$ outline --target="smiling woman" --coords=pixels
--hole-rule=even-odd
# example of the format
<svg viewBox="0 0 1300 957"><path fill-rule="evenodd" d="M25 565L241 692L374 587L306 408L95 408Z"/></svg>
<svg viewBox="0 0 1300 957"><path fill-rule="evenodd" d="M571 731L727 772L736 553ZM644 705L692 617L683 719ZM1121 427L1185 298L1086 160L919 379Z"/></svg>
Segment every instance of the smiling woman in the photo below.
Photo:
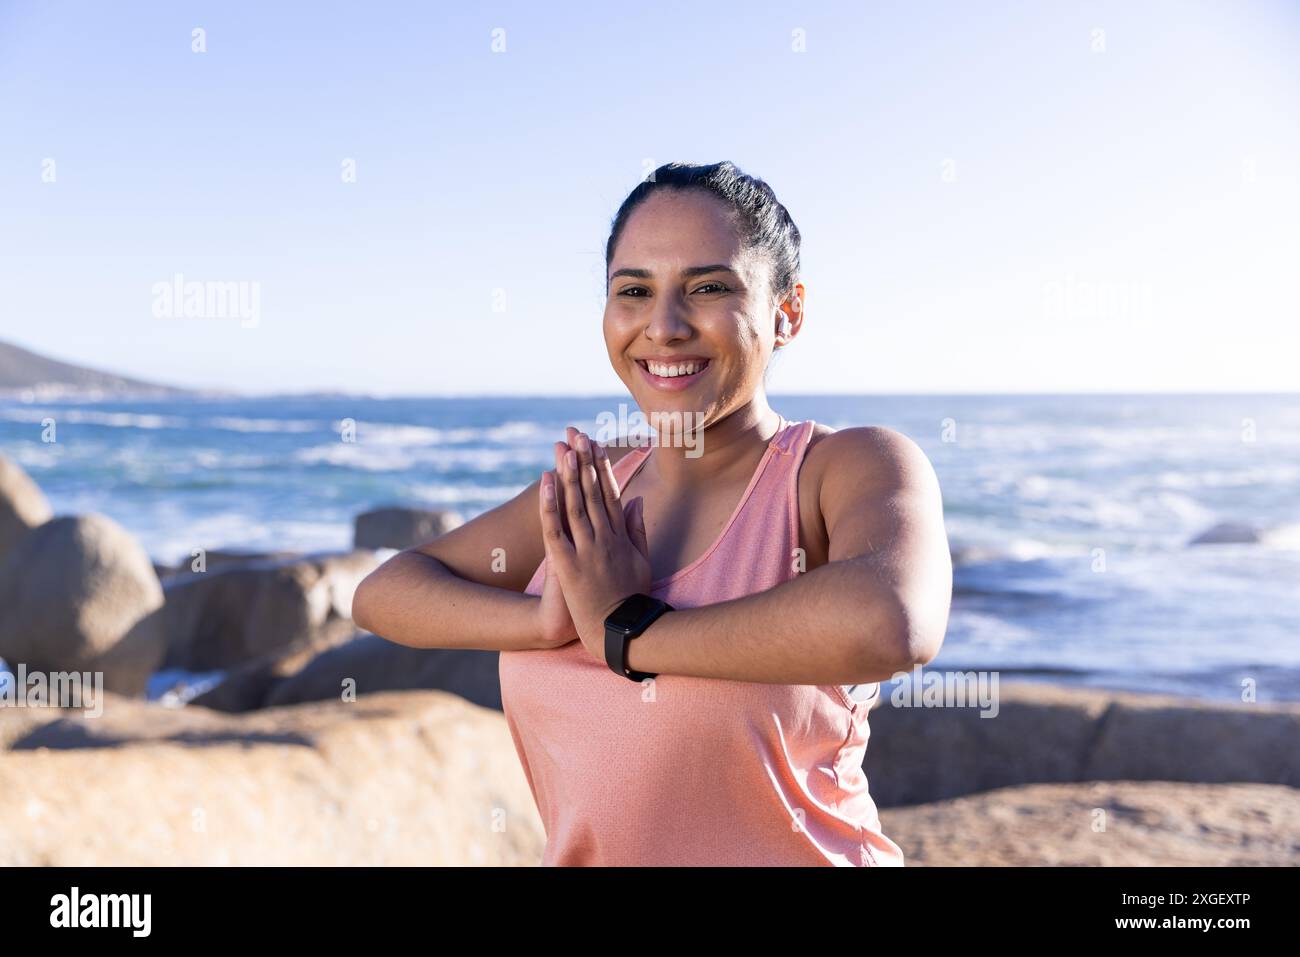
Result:
<svg viewBox="0 0 1300 957"><path fill-rule="evenodd" d="M693 423L690 437L657 431L650 445L605 447L574 428L554 447L556 467L510 501L421 547L399 554L364 581L354 600L354 619L369 630L410 646L498 648L503 710L548 836L542 863L558 865L902 865L903 850L883 833L863 770L870 704L882 680L935 657L946 629L952 572L937 479L916 443L891 430L870 426L833 430L812 421L789 421L768 405L763 381L773 355L803 328L806 298L799 276L799 232L768 186L726 162L706 166L667 164L633 190L616 215L606 251L609 284L603 329L609 360L643 412L654 421ZM510 572L486 560L502 548L510 558ZM856 700L846 692L854 684L871 692Z"/></svg>

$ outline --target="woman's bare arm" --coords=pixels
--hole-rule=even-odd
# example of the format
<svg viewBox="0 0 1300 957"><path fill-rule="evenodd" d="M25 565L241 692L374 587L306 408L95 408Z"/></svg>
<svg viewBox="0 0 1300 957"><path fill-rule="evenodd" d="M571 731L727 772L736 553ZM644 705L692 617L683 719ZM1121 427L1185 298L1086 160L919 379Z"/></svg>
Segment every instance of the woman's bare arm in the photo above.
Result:
<svg viewBox="0 0 1300 957"><path fill-rule="evenodd" d="M364 579L352 599L353 620L359 627L396 643L416 648L449 648L495 650L520 650L549 647L539 617L540 597L522 594L545 555L537 504L540 481L535 481L509 501L440 536L434 541L399 552ZM615 462L632 449L627 446L608 446L610 462ZM563 452L568 443L557 443Z"/></svg>
<svg viewBox="0 0 1300 957"><path fill-rule="evenodd" d="M829 535L829 562L770 589L733 600L664 614L628 647L627 667L640 671L771 683L848 684L882 681L936 657L942 643L950 608L952 572L939 486L927 457L909 438L883 428L844 429L822 440L838 446L826 470L819 499Z"/></svg>
<svg viewBox="0 0 1300 957"><path fill-rule="evenodd" d="M358 626L396 643L412 647L496 650L523 650L544 646L537 614L540 598L522 593L544 555L536 506L539 482L535 481L511 500L446 533L431 542L399 552L363 580L353 599L353 619Z"/></svg>

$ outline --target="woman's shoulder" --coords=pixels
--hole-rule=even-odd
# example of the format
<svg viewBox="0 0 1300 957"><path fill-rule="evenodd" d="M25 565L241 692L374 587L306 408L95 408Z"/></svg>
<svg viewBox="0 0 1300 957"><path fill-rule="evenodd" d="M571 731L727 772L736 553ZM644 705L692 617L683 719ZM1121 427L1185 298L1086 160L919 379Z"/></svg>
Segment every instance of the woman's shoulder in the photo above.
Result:
<svg viewBox="0 0 1300 957"><path fill-rule="evenodd" d="M813 428L806 453L806 465L820 480L830 476L842 479L852 477L852 481L892 486L914 479L933 476L932 467L926 454L915 441L901 432L885 426L867 425L836 429L819 422Z"/></svg>

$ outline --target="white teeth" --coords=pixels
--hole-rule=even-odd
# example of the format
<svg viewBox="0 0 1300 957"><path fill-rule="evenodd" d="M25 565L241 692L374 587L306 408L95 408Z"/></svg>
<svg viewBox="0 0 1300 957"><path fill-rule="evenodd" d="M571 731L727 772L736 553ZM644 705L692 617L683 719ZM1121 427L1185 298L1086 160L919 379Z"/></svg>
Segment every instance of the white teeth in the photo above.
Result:
<svg viewBox="0 0 1300 957"><path fill-rule="evenodd" d="M662 377L673 377L693 374L701 370L707 364L703 362L690 362L673 365L669 365L647 361L646 366L652 374Z"/></svg>

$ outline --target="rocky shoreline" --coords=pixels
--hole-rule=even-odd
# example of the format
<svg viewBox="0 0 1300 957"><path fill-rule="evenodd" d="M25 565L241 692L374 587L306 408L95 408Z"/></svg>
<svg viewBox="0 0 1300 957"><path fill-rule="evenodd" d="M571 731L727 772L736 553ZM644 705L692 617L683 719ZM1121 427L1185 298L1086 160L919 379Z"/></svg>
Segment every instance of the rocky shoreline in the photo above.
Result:
<svg viewBox="0 0 1300 957"><path fill-rule="evenodd" d="M0 456L0 659L33 671L103 672L102 714L71 708L0 705L0 864L434 864L533 865L539 862L545 837L502 714L495 652L407 648L357 630L350 617L355 586L393 550L428 540L460 523L456 514L391 507L358 516L353 550L328 554L199 552L181 568L155 564L125 530L104 515L54 516L39 489L17 466ZM1294 864L1300 862L1300 705L1211 704L1189 699L1003 681L993 721L973 708L909 708L882 697L873 702L866 769L885 832L902 845L908 864ZM145 699L169 674L178 676L168 693ZM195 688L192 675L215 674L211 687Z"/></svg>

